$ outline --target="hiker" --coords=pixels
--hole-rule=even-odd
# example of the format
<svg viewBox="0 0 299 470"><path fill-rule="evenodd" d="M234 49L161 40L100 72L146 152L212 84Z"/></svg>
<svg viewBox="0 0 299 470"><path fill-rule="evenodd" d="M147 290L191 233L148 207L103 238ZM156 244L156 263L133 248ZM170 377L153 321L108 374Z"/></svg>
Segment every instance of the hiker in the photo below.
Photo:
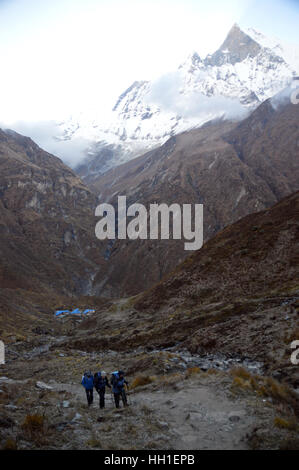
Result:
<svg viewBox="0 0 299 470"><path fill-rule="evenodd" d="M107 375L105 371L103 371L95 373L94 378L94 386L96 390L99 395L99 404L101 410L105 407L105 398L106 386L111 387L108 380Z"/></svg>
<svg viewBox="0 0 299 470"><path fill-rule="evenodd" d="M89 371L84 373L81 383L85 389L86 393L87 401L89 407L93 402L93 394L94 380L91 371Z"/></svg>
<svg viewBox="0 0 299 470"><path fill-rule="evenodd" d="M119 372L114 372L112 375L111 381L112 385L112 389L114 396L115 404L116 408L119 408L120 400L121 397L124 407L128 406L126 393L125 388L125 383L128 387L129 383L125 380L124 376L124 372L122 371L117 371Z"/></svg>

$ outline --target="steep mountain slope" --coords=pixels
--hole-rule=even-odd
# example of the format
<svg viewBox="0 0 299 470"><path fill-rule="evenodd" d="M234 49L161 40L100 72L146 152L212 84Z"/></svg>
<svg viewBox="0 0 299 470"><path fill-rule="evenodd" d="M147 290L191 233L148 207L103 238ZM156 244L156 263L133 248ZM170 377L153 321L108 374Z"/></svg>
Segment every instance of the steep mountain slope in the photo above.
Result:
<svg viewBox="0 0 299 470"><path fill-rule="evenodd" d="M272 99L265 102L245 120L240 123L225 139L233 146L242 162L253 170L258 178L261 178L266 181L268 187L278 200L294 190L298 189L298 178L299 156L298 152L299 140L298 130L299 128L299 106L291 103L290 100L291 89L287 89L282 93L277 95Z"/></svg>
<svg viewBox="0 0 299 470"><path fill-rule="evenodd" d="M293 76L299 74L299 49L291 50L253 30L242 31L238 25L234 25L221 47L213 54L203 59L197 53L191 54L177 70L151 82L145 81L136 81L119 97L110 116L106 115L103 122L82 116L61 124L63 135L62 139L70 140L82 137L92 142L87 158L77 169L78 174L90 182L100 174L157 146L162 144L171 136L201 125L210 120L221 117L238 119L281 90L289 83Z"/></svg>
<svg viewBox="0 0 299 470"><path fill-rule="evenodd" d="M280 379L285 378L297 388L299 384L298 367L291 363L291 342L298 338L299 282L299 191L283 200L269 210L247 216L235 224L226 228L210 241L198 252L189 258L165 280L139 298L135 304L137 312L152 312L156 331L155 340L159 341L158 337L175 341L184 341L179 347L186 347L193 352L207 353L238 354L261 360L265 363L267 371Z"/></svg>
<svg viewBox="0 0 299 470"><path fill-rule="evenodd" d="M58 159L39 148L32 140L10 131L0 131L0 294L2 315L14 311L14 320L17 311L23 309L30 312L31 304L33 312L39 298L50 307L52 297L52 309L59 296L84 295L91 293L94 278L100 267L103 258L100 254L100 246L94 234L95 220L93 216L96 198L77 176Z"/></svg>
<svg viewBox="0 0 299 470"><path fill-rule="evenodd" d="M105 449L112 450L171 449L298 449L298 393L293 389L299 386L298 367L290 362L290 343L298 334L299 287L298 282L298 256L294 254L298 244L299 218L299 195L298 191L269 210L250 215L224 230L180 266L169 277L149 291L135 298L118 300L109 309L105 308L67 331L62 322L56 334L36 333L33 337L26 332L22 338L12 339L7 343L7 363L1 367L0 422L0 449ZM129 407L115 410L112 395L106 392L106 408L99 411L98 399L87 407L85 393L80 383L83 370L98 371L99 367L108 371L122 368L130 382L128 394Z"/></svg>
<svg viewBox="0 0 299 470"><path fill-rule="evenodd" d="M65 342L67 348L94 351L109 349L127 352L144 348L154 354L163 348L172 348L172 352L184 356L188 352L196 355L203 361L218 357L218 367L227 358L238 360L248 359L261 362L265 373L299 387L298 366L291 363L291 342L298 338L299 278L298 242L299 238L299 191L267 210L249 215L226 228L204 245L202 249L193 254L158 284L147 291L109 310L109 316L106 311L83 323L74 336ZM150 363L149 355L144 355L138 365ZM254 386L254 382L248 385L248 390Z"/></svg>
<svg viewBox="0 0 299 470"><path fill-rule="evenodd" d="M299 259L298 245L299 235L299 192L297 191L267 210L249 215L234 224L227 227L210 240L198 251L188 258L173 272L164 280L147 292L141 295L135 305L138 310L150 310L154 312L160 312L165 309L170 311L174 306L178 309L192 307L197 309L208 302L233 302L237 299L253 298L258 299L264 296L271 296L298 293Z"/></svg>
<svg viewBox="0 0 299 470"><path fill-rule="evenodd" d="M269 99L253 112L251 116L239 124L223 121L209 123L200 128L173 137L163 146L125 164L111 170L96 180L93 186L101 202L108 201L116 205L118 195L127 195L127 205L138 202L148 205L152 203L187 203L191 204L200 203L204 204L204 239L209 239L225 226L230 224L249 213L267 208L282 198L298 189L299 173L299 149L298 145L299 133L299 107L287 101L273 107ZM107 263L105 267L105 281L101 286L101 292L105 295L115 291L118 295L135 294L150 286L175 267L189 253L184 250L183 241L173 240L140 240L136 241L118 240L107 244Z"/></svg>

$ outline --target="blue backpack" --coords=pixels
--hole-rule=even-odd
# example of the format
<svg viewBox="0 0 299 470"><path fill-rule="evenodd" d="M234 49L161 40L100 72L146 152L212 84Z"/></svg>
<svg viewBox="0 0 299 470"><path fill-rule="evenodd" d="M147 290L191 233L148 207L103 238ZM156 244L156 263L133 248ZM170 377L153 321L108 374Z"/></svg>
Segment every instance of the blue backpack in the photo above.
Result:
<svg viewBox="0 0 299 470"><path fill-rule="evenodd" d="M114 387L116 385L119 379L119 373L120 372L116 371L112 373L111 376L111 383Z"/></svg>

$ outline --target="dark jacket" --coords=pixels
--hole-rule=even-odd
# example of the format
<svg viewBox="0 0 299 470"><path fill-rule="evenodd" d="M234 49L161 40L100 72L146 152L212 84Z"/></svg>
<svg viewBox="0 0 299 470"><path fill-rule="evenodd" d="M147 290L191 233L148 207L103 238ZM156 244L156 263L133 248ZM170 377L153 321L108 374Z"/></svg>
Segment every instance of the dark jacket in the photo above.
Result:
<svg viewBox="0 0 299 470"><path fill-rule="evenodd" d="M105 389L107 385L110 389L111 387L107 378L108 377L103 378L99 373L96 373L94 376L94 386L96 389L97 390L105 390Z"/></svg>

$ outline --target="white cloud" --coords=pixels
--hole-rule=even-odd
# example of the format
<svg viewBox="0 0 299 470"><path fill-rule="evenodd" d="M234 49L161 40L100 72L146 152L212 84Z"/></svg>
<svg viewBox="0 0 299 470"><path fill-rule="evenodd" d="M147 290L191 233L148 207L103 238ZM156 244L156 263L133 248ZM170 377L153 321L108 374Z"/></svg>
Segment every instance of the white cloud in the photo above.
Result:
<svg viewBox="0 0 299 470"><path fill-rule="evenodd" d="M154 104L162 108L167 111L177 114L185 118L199 118L201 114L211 113L224 116L229 119L245 117L247 112L237 99L233 99L219 96L208 97L198 92L194 92L187 95L180 93L183 84L182 77L178 71L166 74L155 80L154 80L150 91L147 97L148 104Z"/></svg>
<svg viewBox="0 0 299 470"><path fill-rule="evenodd" d="M17 120L40 120L59 119L78 111L100 112L105 115L106 110L111 108L119 94L135 80L150 79L175 68L195 49L201 54L206 54L219 46L228 30L249 2L245 0L230 0L224 9L222 0L207 2L200 0L44 0L11 0L0 5L0 44L1 64L0 87L0 118L8 123Z"/></svg>
<svg viewBox="0 0 299 470"><path fill-rule="evenodd" d="M68 165L73 168L81 162L86 154L90 142L82 138L74 138L70 141L65 141L54 138L53 136L60 137L61 135L61 130L54 121L41 121L37 122L21 121L16 121L11 128L15 131L25 136L31 137L40 147L46 150L50 153L59 157ZM6 129L7 125L0 121L0 128Z"/></svg>

